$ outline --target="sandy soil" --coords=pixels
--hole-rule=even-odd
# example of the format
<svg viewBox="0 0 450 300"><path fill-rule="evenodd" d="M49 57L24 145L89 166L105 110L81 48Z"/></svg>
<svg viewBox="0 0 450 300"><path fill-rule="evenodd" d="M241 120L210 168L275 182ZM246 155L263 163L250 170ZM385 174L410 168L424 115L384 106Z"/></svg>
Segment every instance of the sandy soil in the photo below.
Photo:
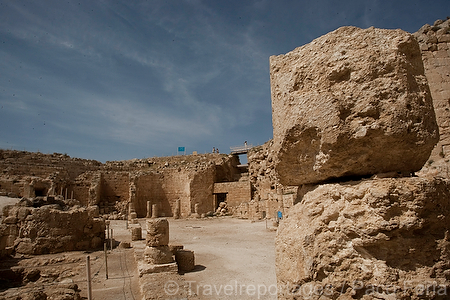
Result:
<svg viewBox="0 0 450 300"><path fill-rule="evenodd" d="M275 256L274 249L275 231L266 228L266 222L253 222L227 217L221 218L186 220L177 220L169 219L170 229L170 244L182 244L186 249L195 251L196 270L182 275L167 276L162 274L153 276L151 285L156 287L154 299L276 299ZM104 251L86 252L74 252L28 258L19 256L20 262L15 264L27 268L41 268L41 277L37 282L28 283L27 287L34 288L42 284L51 285L57 282L74 282L79 286L81 296L87 300L86 257L90 256L92 283L92 299L106 300L113 299L135 300L142 299L139 280L133 248L125 249L117 246L121 242L131 242L131 234L124 221L111 221L116 247L112 251L108 250L108 279L106 279ZM139 219L145 240L145 219ZM56 280L52 283L47 280L52 275ZM139 243L145 243L144 239Z"/></svg>
<svg viewBox="0 0 450 300"><path fill-rule="evenodd" d="M242 220L231 218L223 218L224 219L176 220L170 221L170 235L171 243L184 245L185 249L194 250L197 267L196 271L184 274L184 278L187 284L188 294L200 299L276 299L275 253L274 249L275 231L266 229L266 222L251 222L247 220Z"/></svg>

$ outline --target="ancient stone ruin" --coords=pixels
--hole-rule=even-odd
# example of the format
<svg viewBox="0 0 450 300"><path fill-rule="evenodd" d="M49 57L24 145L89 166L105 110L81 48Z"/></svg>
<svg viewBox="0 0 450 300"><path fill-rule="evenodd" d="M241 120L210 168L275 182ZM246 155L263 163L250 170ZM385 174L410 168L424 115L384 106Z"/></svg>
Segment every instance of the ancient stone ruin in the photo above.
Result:
<svg viewBox="0 0 450 300"><path fill-rule="evenodd" d="M286 54L270 57L270 72L273 114L273 140L247 150L248 165L241 165L237 154L199 154L138 159L101 163L56 153L48 154L0 149L0 196L21 198L20 202L3 208L0 229L0 256L49 254L75 250L97 250L104 245L106 224L111 220L126 220L132 241L121 243L122 247L133 247L144 299L153 299L158 277L192 271L195 267L194 252L169 243L169 218L203 218L231 216L255 221L264 219L279 222L276 244L278 299L447 299L450 292L449 254L450 175L448 165L450 146L450 20L438 20L432 25L426 25L413 35L403 31L371 28L342 27ZM77 285L61 286L74 300L80 297ZM16 276L23 280L36 277L35 271L18 270ZM145 242L139 220L146 217ZM43 294L35 294L36 299L45 299ZM51 297L51 291L45 291L45 297Z"/></svg>
<svg viewBox="0 0 450 300"><path fill-rule="evenodd" d="M0 177L0 193L4 196L8 195L27 198L53 196L61 196L65 199L76 199L81 206L98 206L100 215L113 219L122 219L134 212L139 219L147 216L149 207L156 207L155 212L151 213L161 217L171 217L175 215L184 218L188 217L195 212L197 206L197 214L214 214L220 203L226 201L230 211L244 201L249 201L252 194L247 172L240 170L238 157L234 155L218 154L204 154L142 159L101 163L96 161L79 159L60 154L45 154L20 151L0 150L0 167L4 170ZM128 209L131 203L133 212Z"/></svg>
<svg viewBox="0 0 450 300"><path fill-rule="evenodd" d="M304 196L301 202L290 211L288 217L281 223L276 241L277 261L277 277L279 289L279 299L335 299L340 296L344 299L447 299L450 286L448 278L450 244L448 239L450 207L450 184L448 180L411 177L407 178L389 178L321 185Z"/></svg>
<svg viewBox="0 0 450 300"><path fill-rule="evenodd" d="M289 210L279 227L276 241L278 294L280 299L447 299L450 286L448 274L449 262L448 220L450 204L450 181L443 178L413 176L427 161L439 137L431 95L425 75L420 48L424 49L411 34L398 30L364 29L343 27L287 54L271 58L271 76L274 130L273 153L274 168L282 184L298 186L299 203ZM430 31L441 33L440 40L446 41L448 26Z"/></svg>
<svg viewBox="0 0 450 300"><path fill-rule="evenodd" d="M36 198L33 201L23 199L15 205L5 207L3 211L3 219L0 228L0 247L3 256L12 253L37 255L63 252L67 251L97 249L103 245L105 238L105 224L103 220L98 217L98 211L94 208L90 207L86 208L79 205L73 205L73 202L56 199L52 197Z"/></svg>
<svg viewBox="0 0 450 300"><path fill-rule="evenodd" d="M420 170L428 158L439 137L431 95L424 72L419 45L411 34L398 30L387 30L371 28L365 30L353 27L343 27L285 55L272 56L270 60L274 135L274 148L277 152L275 166L281 183L287 185L298 185L321 182L336 178L370 175L395 171L407 174Z"/></svg>
<svg viewBox="0 0 450 300"><path fill-rule="evenodd" d="M425 74L429 83L440 134L440 140L432 155L432 159L436 161L447 157L449 153L450 139L449 132L450 106L449 100L450 98L450 77L449 73L450 57L450 19L444 20L438 20L432 25L425 24L418 32L413 34L419 43L422 55L423 62L425 69Z"/></svg>

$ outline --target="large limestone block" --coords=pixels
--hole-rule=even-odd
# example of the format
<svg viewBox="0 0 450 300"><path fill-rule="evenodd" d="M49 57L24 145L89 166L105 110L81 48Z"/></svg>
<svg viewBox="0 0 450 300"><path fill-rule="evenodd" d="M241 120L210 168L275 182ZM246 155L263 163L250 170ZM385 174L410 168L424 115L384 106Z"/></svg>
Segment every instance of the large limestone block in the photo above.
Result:
<svg viewBox="0 0 450 300"><path fill-rule="evenodd" d="M168 246L169 242L169 223L167 219L163 218L153 218L146 220L147 229L146 242L147 246L151 247L162 246Z"/></svg>
<svg viewBox="0 0 450 300"><path fill-rule="evenodd" d="M320 182L329 179L350 176L361 176L394 171L408 173L422 169L439 137L432 101L424 70L418 43L410 34L401 30L361 29L354 27L342 27L284 55L270 57L270 70L272 101L274 145L276 170L282 184L295 185Z"/></svg>
<svg viewBox="0 0 450 300"><path fill-rule="evenodd" d="M447 299L450 292L450 247L449 240L450 218L450 180L411 178L389 178L337 184L328 184L319 186L305 195L301 202L295 205L281 222L276 239L276 269L279 292L279 299L352 299ZM447 296L432 298L445 292Z"/></svg>
<svg viewBox="0 0 450 300"><path fill-rule="evenodd" d="M173 253L170 251L169 246L147 247L149 246L147 246L144 251L144 260L146 263L153 264L163 264L172 263L173 261Z"/></svg>

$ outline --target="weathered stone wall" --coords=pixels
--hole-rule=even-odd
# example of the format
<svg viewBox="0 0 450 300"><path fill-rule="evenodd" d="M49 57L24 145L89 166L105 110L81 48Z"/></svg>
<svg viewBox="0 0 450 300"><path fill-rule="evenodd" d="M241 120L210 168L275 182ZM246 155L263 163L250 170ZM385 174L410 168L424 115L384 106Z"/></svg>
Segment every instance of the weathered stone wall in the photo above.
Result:
<svg viewBox="0 0 450 300"><path fill-rule="evenodd" d="M271 140L260 146L252 148L248 153L249 177L251 183L255 190L255 195L257 195L262 199L268 199L268 195L274 192L280 184L276 174L273 159L273 151L271 151L273 144L273 140Z"/></svg>
<svg viewBox="0 0 450 300"><path fill-rule="evenodd" d="M130 176L129 172L119 171L107 171L102 173L100 193L100 207L109 207L113 206L117 202L129 202Z"/></svg>
<svg viewBox="0 0 450 300"><path fill-rule="evenodd" d="M253 190L253 202L250 206L248 218L253 219L265 218L272 219L277 216L278 211L284 213L301 199L298 186L284 186L279 181L275 169L273 143L273 139L262 145L254 148L248 153L249 175L250 180Z"/></svg>
<svg viewBox="0 0 450 300"><path fill-rule="evenodd" d="M227 197L226 200L228 207L238 207L242 203L246 203L250 202L252 196L251 193L251 186L249 181L241 181L237 182L230 182L214 183L214 194L223 193L227 193Z"/></svg>
<svg viewBox="0 0 450 300"><path fill-rule="evenodd" d="M283 56L271 58L272 97L274 108L274 137L275 167L281 183L299 185L296 198L280 192L284 208L289 206L278 230L276 244L276 264L279 299L447 299L450 286L448 278L450 243L448 238L450 209L450 181L428 177L412 177L410 173L422 169L438 139L437 125L418 45L412 36L400 30L359 29L346 27L341 28Z"/></svg>
<svg viewBox="0 0 450 300"><path fill-rule="evenodd" d="M105 236L105 224L103 220L95 218L94 210L82 207L73 208L65 206L64 200L48 199L37 200L41 203L49 202L54 204L47 204L40 207L31 207L39 202L32 202L24 199L15 206L6 206L3 212L2 224L0 226L0 249L3 254L9 254L13 252L24 254L42 254L55 253L67 251L96 249L100 248L103 244Z"/></svg>
<svg viewBox="0 0 450 300"><path fill-rule="evenodd" d="M447 299L450 286L448 277L450 246L448 234L450 227L450 180L428 178L412 178L391 178L322 185L306 194L302 201L289 211L288 215L280 224L277 235L276 250L277 279L280 293L278 299L360 299ZM447 292L438 298L437 290ZM420 286L430 286L421 291Z"/></svg>
<svg viewBox="0 0 450 300"><path fill-rule="evenodd" d="M189 208L186 209L183 205L183 201L181 211L182 217L188 216L190 212L195 212L195 206L197 203L198 209L198 214L204 214L215 211L214 202L214 198L213 194L214 182L215 173L223 168L217 168L214 164L203 170L195 173L192 177L189 188L190 190L190 199L193 199L189 204ZM230 176L234 175L226 170L226 172L221 172ZM220 175L221 178L230 179L222 175ZM187 209L191 209L188 213Z"/></svg>
<svg viewBox="0 0 450 300"><path fill-rule="evenodd" d="M8 175L21 175L25 174L29 176L34 176L42 178L46 178L56 173L57 173L62 177L70 177L74 178L80 174L89 170L93 170L97 169L102 165L98 161L82 159L72 158L66 155L57 153L49 154L44 154L37 152L16 151L4 150L0 150L0 166Z"/></svg>
<svg viewBox="0 0 450 300"><path fill-rule="evenodd" d="M102 173L98 171L88 171L76 177L74 181L68 186L68 190L73 191L73 198L79 200L81 205L85 206L94 205L100 205L101 186L102 178Z"/></svg>
<svg viewBox="0 0 450 300"><path fill-rule="evenodd" d="M189 198L189 181L188 174L183 171L176 171L174 172L152 173L137 175L135 180L136 190L136 194L135 207L138 217L145 217L147 213L147 200L152 204L158 204L159 216L173 216L173 209L178 198L184 204Z"/></svg>
<svg viewBox="0 0 450 300"><path fill-rule="evenodd" d="M60 195L66 198L76 198L82 206L99 205L101 215L116 212L118 217L123 218L127 210L128 203L133 202L139 217L145 217L147 212L147 201L159 205L160 215L165 216L172 216L176 201L180 200L181 217L186 217L193 213L196 203L200 213L206 213L214 210L213 186L214 182L231 181L236 177L238 160L234 155L216 154L193 155L170 157L158 157L125 161L109 162L102 164L98 162L73 158L58 154L45 154L14 151L0 150L0 167L4 167L4 172L0 176L0 192L4 195L33 197L38 194L47 195Z"/></svg>
<svg viewBox="0 0 450 300"><path fill-rule="evenodd" d="M445 21L441 20L437 20L432 26L427 24L422 27L418 32L413 34L419 42L426 76L430 87L432 98L440 133L440 140L432 155L432 159L435 160L448 157L450 154L450 18Z"/></svg>

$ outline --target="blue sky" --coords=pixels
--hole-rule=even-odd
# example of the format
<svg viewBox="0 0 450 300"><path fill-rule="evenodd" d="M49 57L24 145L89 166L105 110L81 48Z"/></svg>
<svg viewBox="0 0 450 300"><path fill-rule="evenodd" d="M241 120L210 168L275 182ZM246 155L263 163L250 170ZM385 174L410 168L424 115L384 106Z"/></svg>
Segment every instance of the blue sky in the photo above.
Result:
<svg viewBox="0 0 450 300"><path fill-rule="evenodd" d="M137 1L129 0L40 0L0 0L0 148L33 151L66 153L71 156L102 161L176 155L178 147L185 146L187 154L193 151L205 153L216 147L223 153L229 153L229 147L247 142L254 145L261 144L272 138L271 109L269 71L269 56L286 53L346 24L361 27L400 28L413 33L423 25L450 16L450 0L419 1L367 0L317 1L221 0L210 1L194 0Z"/></svg>

